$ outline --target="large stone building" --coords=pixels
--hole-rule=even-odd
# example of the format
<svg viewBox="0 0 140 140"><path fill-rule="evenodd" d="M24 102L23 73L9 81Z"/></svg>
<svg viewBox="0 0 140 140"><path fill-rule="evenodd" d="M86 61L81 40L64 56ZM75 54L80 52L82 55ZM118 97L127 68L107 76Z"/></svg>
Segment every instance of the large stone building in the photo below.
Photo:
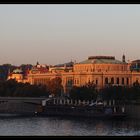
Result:
<svg viewBox="0 0 140 140"><path fill-rule="evenodd" d="M17 81L28 82L31 84L43 84L47 83L47 81L56 77L60 77L62 79L62 83L64 91L64 93L68 93L72 86L81 86L89 82L94 82L96 85L97 89L100 89L110 84L114 85L131 86L136 82L140 82L140 60L136 60L128 63L125 61L125 57L123 54L122 61L116 60L114 56L92 56L88 57L88 59L83 61L79 63L67 63L63 65L57 66L53 66L43 70L39 70L39 66L35 67L31 70L29 72L25 79L20 76L20 80L16 74L17 78L13 76ZM10 78L11 77L7 78L10 79Z"/></svg>

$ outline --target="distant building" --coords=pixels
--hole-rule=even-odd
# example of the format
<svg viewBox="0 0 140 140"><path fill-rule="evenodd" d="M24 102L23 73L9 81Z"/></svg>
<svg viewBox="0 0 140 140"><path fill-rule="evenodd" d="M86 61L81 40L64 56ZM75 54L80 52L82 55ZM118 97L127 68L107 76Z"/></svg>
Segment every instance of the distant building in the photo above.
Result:
<svg viewBox="0 0 140 140"><path fill-rule="evenodd" d="M52 79L56 77L60 77L62 79L62 83L64 91L64 93L69 93L70 89L74 86L81 86L89 82L94 82L97 88L98 89L102 89L102 88L111 84L112 85L132 86L136 81L140 83L140 60L137 60L127 63L125 59L125 55L123 55L122 60L123 61L116 60L114 56L91 56L87 59L79 63L74 63L72 62L53 66L49 66L42 68L44 67L39 66L39 63L34 67L30 70L27 76L26 83L27 81L31 84L46 84L48 80ZM14 75L17 81L21 81L25 82L23 77L21 72L21 76L17 75L15 76L15 73L12 73L13 76L10 78L14 77ZM22 80L19 79L21 78Z"/></svg>
<svg viewBox="0 0 140 140"><path fill-rule="evenodd" d="M10 79L14 79L19 82L24 82L24 80L22 79L24 79L23 75L24 77L23 72L21 69L15 69L13 72L8 75L8 81Z"/></svg>

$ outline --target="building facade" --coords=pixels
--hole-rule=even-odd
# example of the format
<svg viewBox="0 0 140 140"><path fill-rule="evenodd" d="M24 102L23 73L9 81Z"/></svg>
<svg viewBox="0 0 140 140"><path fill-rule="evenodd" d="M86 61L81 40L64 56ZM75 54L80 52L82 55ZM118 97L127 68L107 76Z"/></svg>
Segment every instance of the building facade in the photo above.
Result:
<svg viewBox="0 0 140 140"><path fill-rule="evenodd" d="M62 83L64 91L64 93L69 93L70 89L74 86L80 86L84 85L89 82L93 82L96 85L97 89L102 89L102 88L111 84L112 85L132 86L135 82L139 82L140 84L140 60L136 60L128 63L125 61L125 57L123 54L122 61L116 60L114 56L91 56L87 59L79 63L71 63L71 65L66 65L66 64L59 66L53 66L43 70L39 70L39 66L34 68L35 69L31 69L25 79L21 76L21 72L20 75L20 80L18 74L13 76L18 82L28 82L31 84L46 84L48 80L50 80L54 78L59 77L62 79ZM9 80L12 77L8 77Z"/></svg>

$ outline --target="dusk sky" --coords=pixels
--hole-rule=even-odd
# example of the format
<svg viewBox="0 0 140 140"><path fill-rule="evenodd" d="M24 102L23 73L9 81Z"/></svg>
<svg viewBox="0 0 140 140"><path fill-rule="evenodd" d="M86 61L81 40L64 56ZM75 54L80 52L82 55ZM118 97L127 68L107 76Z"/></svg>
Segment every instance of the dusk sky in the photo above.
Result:
<svg viewBox="0 0 140 140"><path fill-rule="evenodd" d="M56 64L63 63L76 60L78 62L82 61L88 58L88 56L101 55L105 55L114 56L120 61L123 54L123 52L126 56L126 60L140 59L140 5L132 4L134 5L108 4L110 5L104 4L78 4L61 4L48 4L20 5L18 4L14 5L10 5L0 5L0 64L9 63L16 65L25 64L34 64L38 61L42 64Z"/></svg>

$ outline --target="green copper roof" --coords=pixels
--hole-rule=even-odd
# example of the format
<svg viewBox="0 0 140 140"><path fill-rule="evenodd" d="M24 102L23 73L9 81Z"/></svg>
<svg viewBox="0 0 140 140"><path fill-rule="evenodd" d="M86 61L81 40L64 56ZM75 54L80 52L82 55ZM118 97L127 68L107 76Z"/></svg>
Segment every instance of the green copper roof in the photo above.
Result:
<svg viewBox="0 0 140 140"><path fill-rule="evenodd" d="M105 56L93 56L95 57L90 57L86 60L79 63L80 64L103 64L101 63L105 64L103 63L108 64L123 64L123 62L115 59L115 57Z"/></svg>
<svg viewBox="0 0 140 140"><path fill-rule="evenodd" d="M20 73L24 72L20 69L17 69L13 70L13 73Z"/></svg>

